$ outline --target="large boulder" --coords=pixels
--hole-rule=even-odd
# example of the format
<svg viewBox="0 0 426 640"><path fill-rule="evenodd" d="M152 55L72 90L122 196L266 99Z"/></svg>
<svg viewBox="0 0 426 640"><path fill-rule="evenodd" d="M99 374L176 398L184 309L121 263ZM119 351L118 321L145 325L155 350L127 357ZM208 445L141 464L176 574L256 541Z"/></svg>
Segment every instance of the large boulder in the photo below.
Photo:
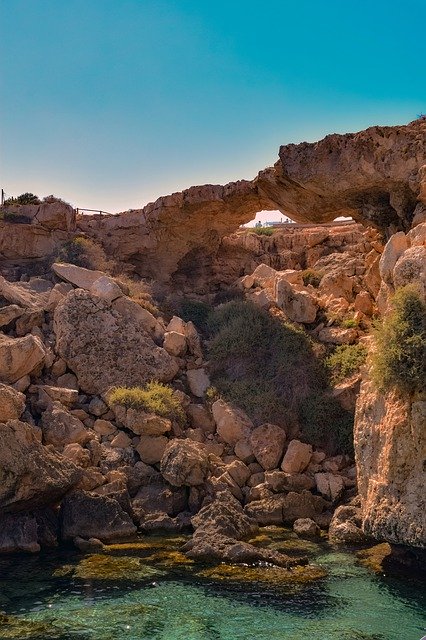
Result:
<svg viewBox="0 0 426 640"><path fill-rule="evenodd" d="M54 401L42 415L42 423L43 439L45 444L51 444L57 448L61 448L71 443L86 444L92 439L91 433L79 419L68 412L66 408L59 402Z"/></svg>
<svg viewBox="0 0 426 640"><path fill-rule="evenodd" d="M327 504L322 497L314 495L309 491L303 491L300 493L290 492L286 495L280 494L262 500L250 502L245 508L246 514L252 518L261 526L274 525L291 524L301 518L308 518L315 519L315 516L321 513Z"/></svg>
<svg viewBox="0 0 426 640"><path fill-rule="evenodd" d="M301 290L299 291L289 283L285 277L277 277L275 284L274 297L277 304L291 321L296 322L309 324L314 322L317 314L317 304L314 298L306 291Z"/></svg>
<svg viewBox="0 0 426 640"><path fill-rule="evenodd" d="M20 418L25 408L25 395L11 387L0 383L0 423Z"/></svg>
<svg viewBox="0 0 426 640"><path fill-rule="evenodd" d="M45 348L39 337L32 335L27 335L23 337L15 338L10 337L0 334L0 380L4 382L12 384L24 376L32 372L44 363L46 352Z"/></svg>
<svg viewBox="0 0 426 640"><path fill-rule="evenodd" d="M247 439L250 435L253 429L253 424L246 414L241 410L220 399L213 403L212 408L213 417L216 423L217 432L221 439L228 444L235 446L239 440Z"/></svg>
<svg viewBox="0 0 426 640"><path fill-rule="evenodd" d="M129 516L123 509L115 498L107 496L101 496L82 491L77 491L65 497L62 503L60 515L62 538L66 541L79 537L87 539L92 538L97 538L105 543L115 542L134 536L136 532L136 528Z"/></svg>
<svg viewBox="0 0 426 640"><path fill-rule="evenodd" d="M169 381L175 376L179 368L177 361L163 349L157 346L138 317L123 316L106 301L102 300L86 291L78 289L69 294L56 308L54 316L54 325L57 351L77 376L81 388L87 393L95 394L104 392L112 386L134 386L143 385L152 380Z"/></svg>
<svg viewBox="0 0 426 640"><path fill-rule="evenodd" d="M281 465L282 470L287 473L302 473L307 467L311 459L313 451L310 444L303 443L296 439L290 441Z"/></svg>
<svg viewBox="0 0 426 640"><path fill-rule="evenodd" d="M82 473L76 466L60 455L41 445L39 430L23 422L12 420L5 424L0 424L0 509L5 512L36 508L53 503L59 499L80 480Z"/></svg>
<svg viewBox="0 0 426 640"><path fill-rule="evenodd" d="M87 269L73 264L65 263L54 263L51 267L54 273L62 279L78 287L89 291L91 288L98 279L105 276L105 273L101 271Z"/></svg>
<svg viewBox="0 0 426 640"><path fill-rule="evenodd" d="M41 550L38 541L38 528L36 519L33 515L25 513L7 514L0 518L0 553L13 553L20 552L35 553Z"/></svg>
<svg viewBox="0 0 426 640"><path fill-rule="evenodd" d="M190 440L180 440L176 439L169 442L164 452L161 462L161 472L163 476L171 485L179 487L184 486L195 486L203 484L207 475L209 468L209 462L207 453L204 450L203 446Z"/></svg>
<svg viewBox="0 0 426 640"><path fill-rule="evenodd" d="M209 503L205 505L191 521L195 531L192 539L183 548L189 557L197 561L206 562L225 562L234 564L241 563L250 564L262 562L288 567L294 564L306 564L306 558L291 559L286 555L270 549L263 549L241 540L257 533L258 528L256 522L244 512L239 502L232 496L230 492L225 490L217 493Z"/></svg>
<svg viewBox="0 0 426 640"><path fill-rule="evenodd" d="M269 424L264 424L254 429L250 437L250 443L252 451L258 463L266 470L275 469L280 463L283 453L286 436L285 431L277 425Z"/></svg>

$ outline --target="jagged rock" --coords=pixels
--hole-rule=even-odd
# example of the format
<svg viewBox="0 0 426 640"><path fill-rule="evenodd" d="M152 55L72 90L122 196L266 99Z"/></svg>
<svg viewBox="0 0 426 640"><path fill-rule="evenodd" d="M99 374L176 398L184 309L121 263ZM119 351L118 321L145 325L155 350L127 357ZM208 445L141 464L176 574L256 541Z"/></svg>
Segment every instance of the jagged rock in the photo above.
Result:
<svg viewBox="0 0 426 640"><path fill-rule="evenodd" d="M0 335L0 380L9 383L13 383L26 375L31 373L38 367L43 365L46 355L46 351L40 339L33 335L28 335L23 337L15 338L8 337L4 335Z"/></svg>
<svg viewBox="0 0 426 640"><path fill-rule="evenodd" d="M94 431L100 435L105 436L110 435L117 431L117 427L107 420L101 419L97 419L93 426Z"/></svg>
<svg viewBox="0 0 426 640"><path fill-rule="evenodd" d="M169 441L167 437L163 436L146 436L142 435L140 438L139 443L135 448L143 462L149 465L160 463L167 445Z"/></svg>
<svg viewBox="0 0 426 640"><path fill-rule="evenodd" d="M358 331L354 328L346 328L336 327L330 326L322 329L318 334L318 339L322 342L341 345L342 344L353 344L356 340L358 336Z"/></svg>
<svg viewBox="0 0 426 640"><path fill-rule="evenodd" d="M185 335L182 334L175 331L165 331L164 338L163 347L167 352L173 356L182 357L184 356L187 350L187 341Z"/></svg>
<svg viewBox="0 0 426 640"><path fill-rule="evenodd" d="M187 508L187 499L185 489L173 487L163 482L162 483L152 484L140 487L136 495L132 501L132 508L135 514L137 522L141 524L154 513L164 513L171 517L174 517Z"/></svg>
<svg viewBox="0 0 426 640"><path fill-rule="evenodd" d="M320 496L316 496L308 491L304 491L300 493L290 492L286 495L279 494L265 500L255 501L248 504L245 508L245 512L261 526L272 525L292 524L296 520L302 518L313 518L318 514L322 512L327 503Z"/></svg>
<svg viewBox="0 0 426 640"><path fill-rule="evenodd" d="M273 491L278 493L284 491L288 491L301 492L305 490L312 490L315 486L315 482L312 477L308 476L307 474L297 473L287 473L276 470L274 471L265 472L265 482Z"/></svg>
<svg viewBox="0 0 426 640"><path fill-rule="evenodd" d="M11 553L22 552L37 553L41 548L38 542L38 537L37 522L35 518L32 514L20 513L18 514L7 514L0 517L0 553Z"/></svg>
<svg viewBox="0 0 426 640"><path fill-rule="evenodd" d="M108 407L106 403L99 397L95 396L90 401L88 407L88 411L93 415L99 417L103 415L108 411Z"/></svg>
<svg viewBox="0 0 426 640"><path fill-rule="evenodd" d="M179 487L184 486L196 486L204 483L207 474L209 469L209 462L208 457L202 446L190 440L177 440L178 439L169 442L164 451L161 461L161 465L160 469L163 476L171 485Z"/></svg>
<svg viewBox="0 0 426 640"><path fill-rule="evenodd" d="M360 291L356 296L354 302L354 307L355 311L359 311L368 316L372 315L374 308L373 304L373 300L370 294L366 291Z"/></svg>
<svg viewBox="0 0 426 640"><path fill-rule="evenodd" d="M290 473L300 473L304 471L309 464L312 456L312 446L295 439L292 439L289 444L281 465L282 472Z"/></svg>
<svg viewBox="0 0 426 640"><path fill-rule="evenodd" d="M395 288L399 288L411 283L423 288L423 294L426 294L426 247L422 246L414 246L407 249L398 259L393 269L392 276L393 284Z"/></svg>
<svg viewBox="0 0 426 640"><path fill-rule="evenodd" d="M120 448L125 448L130 446L132 441L130 437L123 431L118 431L114 436L114 437L111 441L111 447Z"/></svg>
<svg viewBox="0 0 426 640"><path fill-rule="evenodd" d="M24 313L24 309L17 305L13 304L0 308L0 327L5 326L12 322L18 318Z"/></svg>
<svg viewBox="0 0 426 640"><path fill-rule="evenodd" d="M293 527L294 532L300 537L307 538L316 537L320 535L320 529L316 522L309 518L300 518L294 522Z"/></svg>
<svg viewBox="0 0 426 640"><path fill-rule="evenodd" d="M79 467L86 468L91 465L91 459L90 452L77 443L72 443L66 445L63 450L62 455L69 460Z"/></svg>
<svg viewBox="0 0 426 640"><path fill-rule="evenodd" d="M236 444L234 448L235 455L246 464L249 463L254 462L255 458L252 447L249 440L243 439L244 440L239 440Z"/></svg>
<svg viewBox="0 0 426 640"><path fill-rule="evenodd" d="M198 369L192 369L187 371L187 378L189 387L192 394L200 398L204 397L205 393L210 385L210 381L208 376L204 368Z"/></svg>
<svg viewBox="0 0 426 640"><path fill-rule="evenodd" d="M68 263L54 263L51 267L54 273L62 279L72 284L77 287L90 291L91 288L98 279L105 276L105 273L101 271L88 269ZM119 294L122 294L121 289Z"/></svg>
<svg viewBox="0 0 426 640"><path fill-rule="evenodd" d="M276 276L277 276L277 271L271 267L265 264L259 264L253 272L251 276L253 279L255 286L261 286L262 288L273 289Z"/></svg>
<svg viewBox="0 0 426 640"><path fill-rule="evenodd" d="M113 386L134 386L143 385L153 378L162 381L170 381L178 371L178 364L166 351L155 344L138 318L126 319L122 316L106 302L85 291L78 289L69 294L56 308L54 316L54 327L56 335L56 346L59 354L76 374L81 388L87 393L101 393Z"/></svg>
<svg viewBox="0 0 426 640"><path fill-rule="evenodd" d="M392 275L394 267L398 259L408 248L408 239L402 231L392 235L388 242L386 244L383 252L380 258L379 267L380 275L383 281L387 284L392 284Z"/></svg>
<svg viewBox="0 0 426 640"><path fill-rule="evenodd" d="M246 414L241 410L222 400L216 400L212 406L212 412L216 425L217 433L224 442L233 446L240 440L249 438L253 428L253 424Z"/></svg>
<svg viewBox="0 0 426 640"><path fill-rule="evenodd" d="M226 466L226 471L236 483L239 487L243 487L251 476L251 472L248 468L241 460L235 460Z"/></svg>
<svg viewBox="0 0 426 640"><path fill-rule="evenodd" d="M93 282L90 288L90 292L94 295L106 301L111 302L118 298L122 297L123 293L121 289L114 279L108 276L104 275Z"/></svg>
<svg viewBox="0 0 426 640"><path fill-rule="evenodd" d="M269 424L265 424L254 429L250 437L250 443L254 456L261 466L266 470L274 469L278 466L283 454L286 437L285 431L277 425Z"/></svg>
<svg viewBox="0 0 426 640"><path fill-rule="evenodd" d="M112 309L119 313L120 316L127 322L133 323L136 321L141 324L148 333L157 340L163 339L164 335L164 330L155 316L132 299L123 296L114 300L112 303Z"/></svg>
<svg viewBox="0 0 426 640"><path fill-rule="evenodd" d="M338 475L333 475L333 473L315 473L315 479L317 490L325 499L334 502L338 501L341 497L345 489L345 485L342 477Z"/></svg>
<svg viewBox="0 0 426 640"><path fill-rule="evenodd" d="M116 542L134 536L136 528L129 516L122 508L116 499L105 496L97 496L80 490L66 496L62 502L60 514L61 524L61 534L63 540L72 540L78 537L87 539L96 538L105 543Z"/></svg>
<svg viewBox="0 0 426 640"><path fill-rule="evenodd" d="M130 407L126 410L122 407L114 407L116 415L124 425L134 433L138 435L151 436L160 436L172 430L172 422L168 419L163 417Z"/></svg>
<svg viewBox="0 0 426 640"><path fill-rule="evenodd" d="M25 408L25 395L14 389L14 388L0 383L0 423L20 418Z"/></svg>
<svg viewBox="0 0 426 640"><path fill-rule="evenodd" d="M376 391L371 381L368 377L362 384L357 404L354 431L354 441L357 469L358 488L361 499L363 531L375 539L417 547L426 547L426 512L424 499L423 473L424 456L426 445L426 402L420 400L411 403L409 398L405 398L394 392L388 392L385 396Z"/></svg>
<svg viewBox="0 0 426 640"><path fill-rule="evenodd" d="M79 481L82 474L78 468L62 456L44 447L40 442L40 434L36 428L17 420L13 420L0 426L0 508L5 512L36 508L53 503L60 498Z"/></svg>
<svg viewBox="0 0 426 640"><path fill-rule="evenodd" d="M86 444L91 440L92 436L83 423L77 418L68 412L64 406L59 402L54 401L42 414L42 420L41 424L43 433L43 439L46 444L51 444L58 448L71 443Z"/></svg>
<svg viewBox="0 0 426 640"><path fill-rule="evenodd" d="M309 324L314 322L317 314L317 304L313 297L306 291L298 291L289 283L285 277L277 277L275 282L274 299L277 304L291 321L296 322Z"/></svg>
<svg viewBox="0 0 426 640"><path fill-rule="evenodd" d="M67 407L71 407L78 399L78 391L74 389L70 389L62 387L56 387L48 385L38 385L39 397L39 401L48 403L49 405L52 401L56 401Z"/></svg>
<svg viewBox="0 0 426 640"><path fill-rule="evenodd" d="M187 408L187 413L190 419L191 423L194 428L200 428L205 433L214 433L216 427L213 418L203 405L199 404L191 404Z"/></svg>
<svg viewBox="0 0 426 640"><path fill-rule="evenodd" d="M331 520L329 528L329 538L332 543L361 544L369 540L362 530L362 518L361 509L350 505L342 505L336 509Z"/></svg>

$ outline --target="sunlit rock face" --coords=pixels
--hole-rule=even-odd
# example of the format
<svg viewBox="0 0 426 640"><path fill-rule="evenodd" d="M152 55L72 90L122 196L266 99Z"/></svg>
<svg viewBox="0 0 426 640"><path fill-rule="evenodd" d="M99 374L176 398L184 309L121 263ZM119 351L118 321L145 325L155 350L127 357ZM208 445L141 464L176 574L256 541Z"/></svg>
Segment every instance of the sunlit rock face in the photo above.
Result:
<svg viewBox="0 0 426 640"><path fill-rule="evenodd" d="M408 229L414 216L420 215L426 204L425 172L421 169L426 163L426 122L420 119L406 126L388 127L373 127L355 134L333 134L316 143L293 144L280 147L279 159L275 165L260 172L253 181L242 180L224 185L196 186L159 199L143 208L100 218L79 218L78 227L102 243L108 253L121 260L132 262L140 274L165 281L174 273L197 262L196 257L215 255L222 239L253 218L259 210L279 210L298 222L324 223L340 216L351 216L356 220L387 230Z"/></svg>
<svg viewBox="0 0 426 640"><path fill-rule="evenodd" d="M426 205L423 167L426 163L426 120L420 119L405 126L387 127L372 127L358 133L328 135L317 143L290 144L280 148L278 161L274 167L260 172L255 182L261 195L275 202L277 208L285 212L298 222L327 222L338 216L350 216L357 220L381 227L409 228L416 206Z"/></svg>

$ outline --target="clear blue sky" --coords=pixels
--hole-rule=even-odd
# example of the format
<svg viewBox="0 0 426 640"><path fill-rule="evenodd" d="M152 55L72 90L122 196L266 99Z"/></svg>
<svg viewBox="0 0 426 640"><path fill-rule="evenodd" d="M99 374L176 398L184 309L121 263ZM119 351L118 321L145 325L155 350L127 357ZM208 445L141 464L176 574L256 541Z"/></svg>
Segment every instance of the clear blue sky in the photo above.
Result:
<svg viewBox="0 0 426 640"><path fill-rule="evenodd" d="M424 0L304 0L234 1L212 0L0 0L0 186L13 195L29 190L40 195L55 193L76 205L114 211L138 207L157 197L196 184L225 182L240 178L252 178L259 169L275 162L280 144L319 139L328 133L354 131L371 125L406 123L426 110L426 4Z"/></svg>

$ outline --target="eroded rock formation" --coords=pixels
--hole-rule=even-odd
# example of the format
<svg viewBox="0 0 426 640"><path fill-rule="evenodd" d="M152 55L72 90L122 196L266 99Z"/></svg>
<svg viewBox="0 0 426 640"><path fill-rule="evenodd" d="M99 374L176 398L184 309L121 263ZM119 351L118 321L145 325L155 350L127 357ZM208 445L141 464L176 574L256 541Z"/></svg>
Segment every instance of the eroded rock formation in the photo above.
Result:
<svg viewBox="0 0 426 640"><path fill-rule="evenodd" d="M278 210L299 222L328 222L339 216L350 216L359 221L385 229L408 229L415 214L421 216L426 205L425 194L426 135L426 123L420 119L403 127L373 127L355 134L333 134L318 142L281 146L276 166L262 170L253 181L237 181L224 186L210 185L195 187L161 198L139 210L124 212L115 216L79 218L78 225L80 229L101 242L109 254L134 264L139 274L165 281L176 271L194 268L200 254L215 255L221 240L254 217L259 210Z"/></svg>

